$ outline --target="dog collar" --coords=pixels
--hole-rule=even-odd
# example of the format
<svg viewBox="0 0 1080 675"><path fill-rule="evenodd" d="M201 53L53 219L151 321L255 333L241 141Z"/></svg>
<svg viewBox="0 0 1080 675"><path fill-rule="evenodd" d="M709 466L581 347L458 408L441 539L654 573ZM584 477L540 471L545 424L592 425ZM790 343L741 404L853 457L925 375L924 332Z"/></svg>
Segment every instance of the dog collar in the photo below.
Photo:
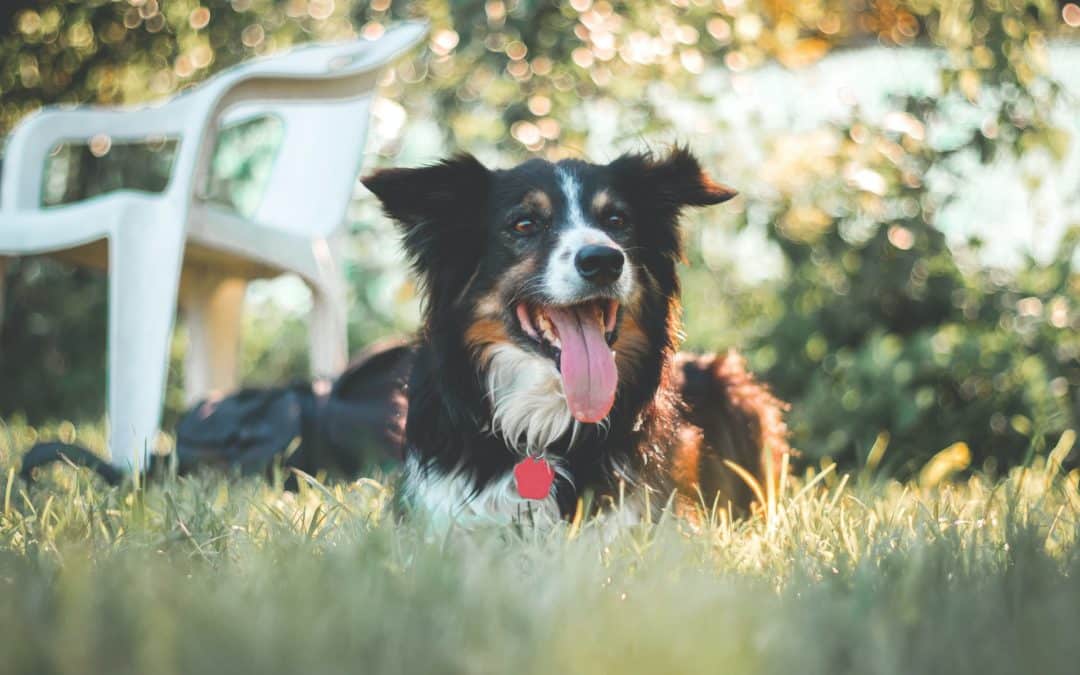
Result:
<svg viewBox="0 0 1080 675"><path fill-rule="evenodd" d="M555 476L555 471L551 464L543 457L533 457L529 456L520 461L514 466L513 473L515 485L520 496L525 499L536 500L543 500L549 496Z"/></svg>

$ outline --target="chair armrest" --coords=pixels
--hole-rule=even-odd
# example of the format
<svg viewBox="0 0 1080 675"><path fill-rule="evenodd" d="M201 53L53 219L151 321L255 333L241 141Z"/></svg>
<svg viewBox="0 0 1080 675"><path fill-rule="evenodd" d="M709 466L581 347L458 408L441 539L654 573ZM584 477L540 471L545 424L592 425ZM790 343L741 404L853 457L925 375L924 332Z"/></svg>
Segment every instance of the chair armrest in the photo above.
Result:
<svg viewBox="0 0 1080 675"><path fill-rule="evenodd" d="M0 207L4 212L39 208L46 156L59 144L65 142L85 142L101 134L113 140L143 140L156 136L181 137L197 129L200 122L198 108L209 103L200 101L200 96L192 94L178 97L163 105L140 108L108 108L102 107L46 108L23 119L9 136L4 159L5 169L0 177Z"/></svg>

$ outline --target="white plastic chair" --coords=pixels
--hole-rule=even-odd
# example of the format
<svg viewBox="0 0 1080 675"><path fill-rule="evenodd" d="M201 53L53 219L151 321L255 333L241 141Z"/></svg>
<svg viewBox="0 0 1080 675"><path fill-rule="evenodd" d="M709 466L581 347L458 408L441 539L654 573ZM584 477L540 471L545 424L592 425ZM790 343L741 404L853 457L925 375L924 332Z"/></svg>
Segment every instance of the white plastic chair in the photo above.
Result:
<svg viewBox="0 0 1080 675"><path fill-rule="evenodd" d="M377 79L385 66L417 44L427 33L426 23L407 22L391 27L379 39L306 46L236 66L159 106L139 109L48 108L22 121L10 138L0 182L0 285L5 256L52 253L80 264L107 266L109 276L108 387L109 444L113 463L130 469L145 466L146 454L160 424L171 332L179 295L190 335L186 390L189 399L235 386L241 305L247 280L290 272L298 274L313 292L310 325L311 364L315 375L335 374L344 367L347 354L344 286L336 242L359 170ZM178 141L168 185L161 194L120 190L72 204L47 208L41 206L45 157L61 142L84 142L100 134L117 141L167 137ZM250 220L207 200L207 177L218 129L227 120L268 114L283 121L284 134L262 201Z"/></svg>

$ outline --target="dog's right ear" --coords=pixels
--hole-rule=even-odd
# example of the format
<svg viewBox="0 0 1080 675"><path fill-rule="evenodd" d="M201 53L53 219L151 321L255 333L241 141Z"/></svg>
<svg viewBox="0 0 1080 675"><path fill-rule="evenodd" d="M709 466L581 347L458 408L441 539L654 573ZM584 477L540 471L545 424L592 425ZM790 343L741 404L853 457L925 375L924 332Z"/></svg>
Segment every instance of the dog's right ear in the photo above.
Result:
<svg viewBox="0 0 1080 675"><path fill-rule="evenodd" d="M385 213L400 225L406 251L419 271L430 279L434 276L437 261L453 261L457 266L477 256L482 247L483 223L491 181L491 172L472 155L462 154L427 167L383 169L363 178L362 182L381 202Z"/></svg>

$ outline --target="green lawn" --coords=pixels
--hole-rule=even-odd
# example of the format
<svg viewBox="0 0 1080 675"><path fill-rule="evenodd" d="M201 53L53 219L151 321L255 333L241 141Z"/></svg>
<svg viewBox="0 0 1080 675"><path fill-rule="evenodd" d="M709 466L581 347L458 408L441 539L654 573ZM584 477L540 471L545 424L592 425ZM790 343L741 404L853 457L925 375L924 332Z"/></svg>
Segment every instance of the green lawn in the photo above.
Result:
<svg viewBox="0 0 1080 675"><path fill-rule="evenodd" d="M1067 436L1052 455L993 483L981 477L930 487L950 466L929 467L921 487L828 472L787 482L770 515L733 523L722 517L701 525L673 518L607 535L598 524L432 536L419 522L397 523L388 509L389 490L375 480L335 486L307 485L293 496L260 482L207 477L172 481L137 492L112 488L68 467L53 470L32 490L11 474L28 432L0 428L0 672L43 673L648 673L1076 673L1080 663L1080 506L1076 472L1065 476L1057 464L1072 442Z"/></svg>

